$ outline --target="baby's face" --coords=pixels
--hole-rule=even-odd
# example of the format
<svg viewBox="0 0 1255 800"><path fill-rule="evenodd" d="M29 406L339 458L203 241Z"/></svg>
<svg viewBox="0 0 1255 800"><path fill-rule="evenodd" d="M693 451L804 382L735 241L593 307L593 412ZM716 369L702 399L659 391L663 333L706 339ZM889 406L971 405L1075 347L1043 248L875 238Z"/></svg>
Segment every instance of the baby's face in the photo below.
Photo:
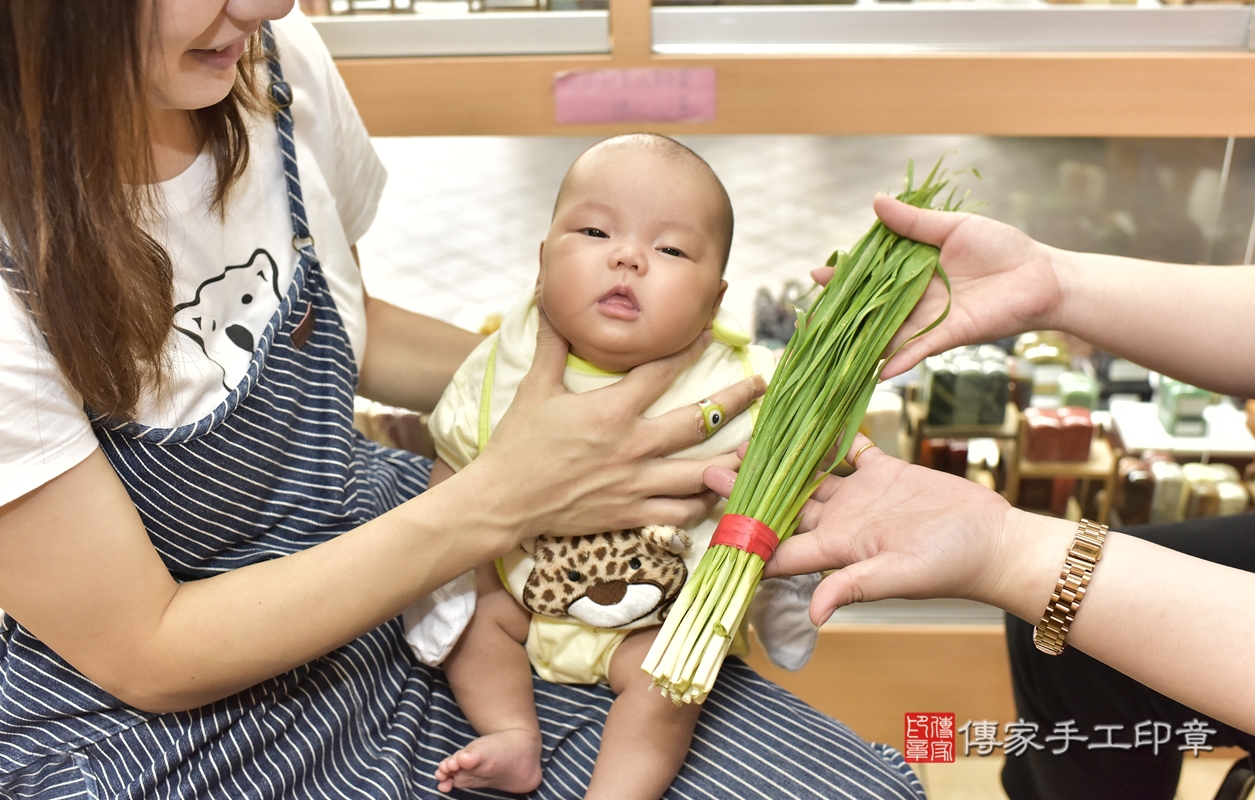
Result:
<svg viewBox="0 0 1255 800"><path fill-rule="evenodd" d="M572 352L602 369L617 373L681 350L695 340L714 317L727 284L721 278L722 257L718 191L709 177L686 162L640 148L614 147L588 153L573 170L545 241L541 244L540 297L548 318L570 343Z"/></svg>

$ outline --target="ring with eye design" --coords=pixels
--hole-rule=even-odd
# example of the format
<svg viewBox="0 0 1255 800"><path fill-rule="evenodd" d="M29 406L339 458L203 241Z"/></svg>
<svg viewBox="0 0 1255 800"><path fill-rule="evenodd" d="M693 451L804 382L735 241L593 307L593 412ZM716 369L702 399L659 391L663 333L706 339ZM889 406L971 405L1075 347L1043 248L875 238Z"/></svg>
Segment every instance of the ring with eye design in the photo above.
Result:
<svg viewBox="0 0 1255 800"><path fill-rule="evenodd" d="M704 431L707 438L715 433L725 420L725 411L723 406L708 399L701 399L697 404L702 417Z"/></svg>

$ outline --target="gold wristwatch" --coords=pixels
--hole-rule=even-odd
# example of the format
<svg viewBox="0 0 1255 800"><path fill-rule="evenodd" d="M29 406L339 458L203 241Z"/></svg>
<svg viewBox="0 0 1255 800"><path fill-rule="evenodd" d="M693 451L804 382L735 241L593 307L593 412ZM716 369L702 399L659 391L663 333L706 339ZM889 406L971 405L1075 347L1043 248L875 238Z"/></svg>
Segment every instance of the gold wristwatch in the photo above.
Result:
<svg viewBox="0 0 1255 800"><path fill-rule="evenodd" d="M1101 558L1101 553L1108 527L1082 519L1073 542L1068 551L1059 580L1041 620L1034 630L1034 642L1038 649L1050 655L1059 655L1065 648L1068 631L1077 614L1095 567Z"/></svg>

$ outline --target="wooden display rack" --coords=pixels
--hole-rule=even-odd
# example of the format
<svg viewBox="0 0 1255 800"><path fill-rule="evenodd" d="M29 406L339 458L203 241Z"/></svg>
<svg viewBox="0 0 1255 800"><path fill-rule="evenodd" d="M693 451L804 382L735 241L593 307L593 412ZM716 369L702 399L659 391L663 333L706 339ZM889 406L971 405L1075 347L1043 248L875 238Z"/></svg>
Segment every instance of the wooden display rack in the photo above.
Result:
<svg viewBox="0 0 1255 800"><path fill-rule="evenodd" d="M1002 454L1006 468L1006 484L1002 494L1011 505L1017 504L1022 479L1070 477L1083 481L1097 480L1102 481L1106 491L1099 505L1097 522L1106 525L1115 486L1118 459L1109 442L1100 435L1091 442L1090 457L1086 462L1040 462L1023 459L1025 428L1023 416L1013 403L1008 403L1003 425L931 425L926 422L927 408L916 399L918 387L911 387L904 407L910 451L913 461L918 462L921 440L928 438L963 439L990 438L1003 441Z"/></svg>
<svg viewBox="0 0 1255 800"><path fill-rule="evenodd" d="M1002 456L1008 464L1016 460L1020 451L1018 436L1020 414L1014 403L1007 403L1003 425L932 425L927 422L927 406L913 398L904 403L908 428L909 448L913 463L918 463L921 440L932 438L967 440L981 438L995 439L1008 443L1003 448Z"/></svg>
<svg viewBox="0 0 1255 800"><path fill-rule="evenodd" d="M1007 480L1004 496L1013 506L1017 502L1021 480L1028 478L1046 478L1071 477L1082 481L1101 480L1106 490L1100 502L1096 521L1100 524L1107 524L1111 501L1114 494L1118 459L1109 442L1100 435L1092 439L1089 459L1084 462L1057 462L1030 461L1022 457L1007 461ZM1022 415L1017 413L1019 431L1017 439L1019 455L1025 452L1024 440L1026 430Z"/></svg>

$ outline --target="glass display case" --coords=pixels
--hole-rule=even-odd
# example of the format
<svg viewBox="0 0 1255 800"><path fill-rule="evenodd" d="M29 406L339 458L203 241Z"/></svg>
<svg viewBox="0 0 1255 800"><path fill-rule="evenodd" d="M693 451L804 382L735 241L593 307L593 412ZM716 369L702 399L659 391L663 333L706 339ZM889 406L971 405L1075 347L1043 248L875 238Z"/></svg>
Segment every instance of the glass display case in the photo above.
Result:
<svg viewBox="0 0 1255 800"><path fill-rule="evenodd" d="M506 55L609 54L609 17L604 0L598 8L580 8L574 0L564 4L540 0L349 0L302 0L302 8L311 16L333 55L339 58L408 57Z"/></svg>
<svg viewBox="0 0 1255 800"><path fill-rule="evenodd" d="M973 51L1162 51L1181 50L1242 51L1249 46L1251 9L1242 5L1163 6L1158 0L1123 2L1058 4L1039 0L858 0L846 4L702 5L672 1L653 8L653 51L660 53L752 54L799 54Z"/></svg>
<svg viewBox="0 0 1255 800"><path fill-rule="evenodd" d="M379 135L603 135L646 127L672 134L978 134L1012 136L1187 137L1255 137L1255 71L1250 6L1234 3L1167 6L1156 0L1109 4L1049 3L1038 0L857 0L851 3L701 4L678 0L361 0L302 0L323 15L315 18L372 133ZM603 106L599 116L566 113L561 90L577 84L582 100Z"/></svg>
<svg viewBox="0 0 1255 800"><path fill-rule="evenodd" d="M744 55L979 51L1245 51L1252 45L1251 6L1235 2L1187 4L1157 0L861 0L772 2L657 0L651 6L639 1L640 9L649 8L652 53ZM327 18L319 22L336 54L342 57L610 52L609 0L304 0L307 12Z"/></svg>

